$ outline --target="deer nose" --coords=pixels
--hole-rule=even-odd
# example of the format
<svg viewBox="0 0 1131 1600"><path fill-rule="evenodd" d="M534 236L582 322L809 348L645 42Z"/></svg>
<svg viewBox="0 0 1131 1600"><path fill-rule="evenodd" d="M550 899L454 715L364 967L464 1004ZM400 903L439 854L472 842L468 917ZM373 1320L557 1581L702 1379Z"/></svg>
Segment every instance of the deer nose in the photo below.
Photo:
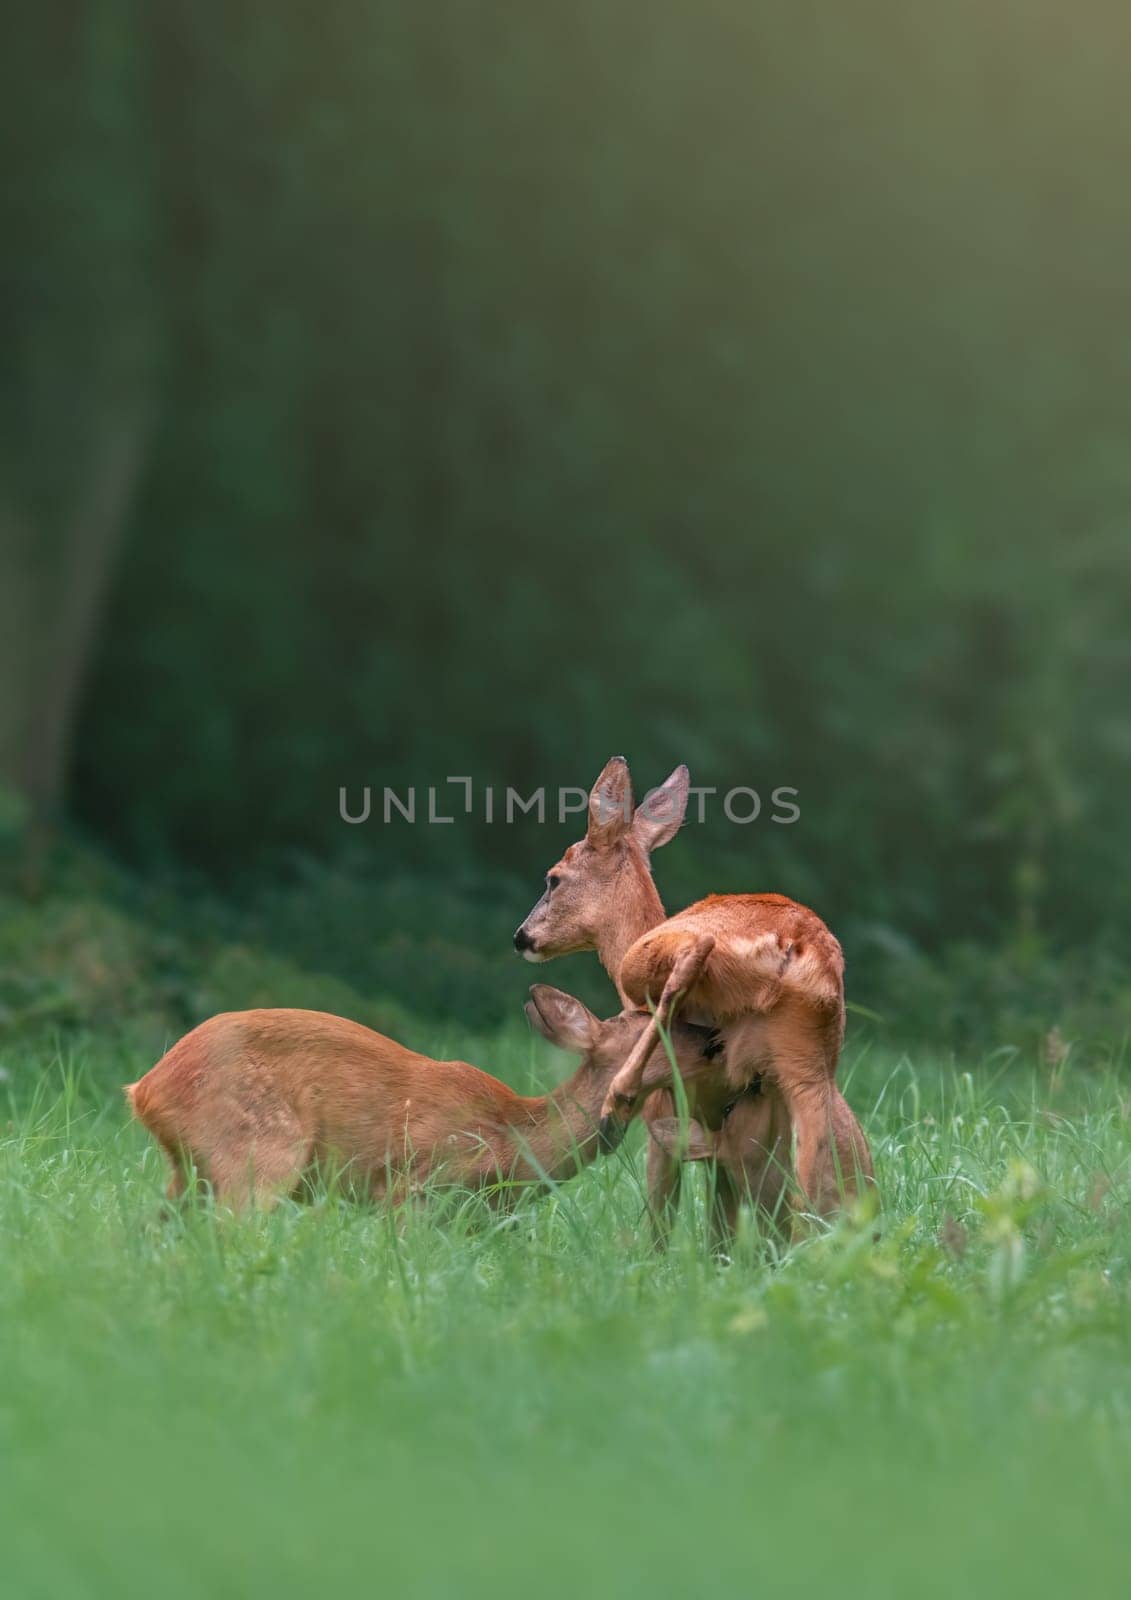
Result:
<svg viewBox="0 0 1131 1600"><path fill-rule="evenodd" d="M514 935L513 941L516 951L523 953L533 949L534 943L524 924L519 926Z"/></svg>

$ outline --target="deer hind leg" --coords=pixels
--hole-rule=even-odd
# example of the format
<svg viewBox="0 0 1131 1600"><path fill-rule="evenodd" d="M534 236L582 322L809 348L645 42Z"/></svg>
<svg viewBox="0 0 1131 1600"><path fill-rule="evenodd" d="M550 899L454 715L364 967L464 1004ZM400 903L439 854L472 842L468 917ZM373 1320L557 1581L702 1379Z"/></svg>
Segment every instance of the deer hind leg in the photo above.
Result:
<svg viewBox="0 0 1131 1600"><path fill-rule="evenodd" d="M873 1160L867 1140L859 1123L844 1097L834 1088L831 1110L834 1146L838 1169L846 1193L851 1197L875 1183Z"/></svg>
<svg viewBox="0 0 1131 1600"><path fill-rule="evenodd" d="M838 1112L836 1101L847 1111L844 1101L837 1095L812 1117L812 1131L799 1118L795 1123L797 1133L795 1217L799 1225L796 1231L804 1232L803 1218L808 1215L828 1219L832 1217L873 1182L871 1158L862 1132L850 1111L848 1116L853 1132L846 1128ZM818 1116L821 1126L816 1129Z"/></svg>
<svg viewBox="0 0 1131 1600"><path fill-rule="evenodd" d="M874 1170L869 1146L860 1125L834 1083L830 1082L820 1094L803 1089L792 1097L791 1108L795 1134L795 1161L798 1193L795 1204L799 1216L809 1213L828 1219L874 1182Z"/></svg>
<svg viewBox="0 0 1131 1600"><path fill-rule="evenodd" d="M171 1172L164 1193L164 1201L159 1210L160 1218L165 1221L172 1220L189 1196L199 1193L200 1186L190 1154L181 1146L171 1142L159 1134L154 1135L166 1158Z"/></svg>
<svg viewBox="0 0 1131 1600"><path fill-rule="evenodd" d="M163 1214L167 1216L190 1195L199 1192L199 1185L190 1159L183 1154L169 1152L171 1174L165 1189L165 1204Z"/></svg>
<svg viewBox="0 0 1131 1600"><path fill-rule="evenodd" d="M788 1196L791 1158L790 1121L786 1105L775 1084L766 1080L759 1089L751 1089L737 1099L720 1133L718 1144L720 1166L725 1170L740 1199L751 1203L761 1230L776 1243L785 1244L785 1221L789 1214Z"/></svg>
<svg viewBox="0 0 1131 1600"><path fill-rule="evenodd" d="M608 1143L615 1139L634 1113L647 1062L660 1039L660 1030L669 1024L681 998L701 974L715 945L715 938L712 934L688 935L682 936L661 993L659 1001L633 1048L611 1082L602 1107L602 1136Z"/></svg>
<svg viewBox="0 0 1131 1600"><path fill-rule="evenodd" d="M170 1221L178 1214L189 1191L189 1168L177 1153L166 1150L172 1172L164 1192L165 1197L159 1211L159 1216L162 1221Z"/></svg>
<svg viewBox="0 0 1131 1600"><path fill-rule="evenodd" d="M863 1135L834 1084L835 1052L830 1055L828 1027L824 1016L806 1007L780 1005L763 1017L741 1019L725 1028L728 1069L732 1074L759 1064L784 1105L792 1135L795 1191L793 1204L796 1218L808 1213L829 1218L859 1186L861 1169L870 1173L871 1162Z"/></svg>
<svg viewBox="0 0 1131 1600"><path fill-rule="evenodd" d="M206 1168L216 1202L238 1211L250 1208L271 1209L282 1199L296 1191L313 1158L313 1140L302 1128L296 1117L280 1118L269 1130L210 1154Z"/></svg>

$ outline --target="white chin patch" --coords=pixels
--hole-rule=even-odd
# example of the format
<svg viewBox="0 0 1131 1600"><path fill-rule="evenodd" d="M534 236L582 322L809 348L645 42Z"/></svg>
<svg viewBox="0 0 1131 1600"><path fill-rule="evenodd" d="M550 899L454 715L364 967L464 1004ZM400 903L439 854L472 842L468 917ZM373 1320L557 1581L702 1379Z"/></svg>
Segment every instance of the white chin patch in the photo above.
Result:
<svg viewBox="0 0 1131 1600"><path fill-rule="evenodd" d="M529 948L522 952L525 960L532 963L543 963L548 959L544 954Z"/></svg>

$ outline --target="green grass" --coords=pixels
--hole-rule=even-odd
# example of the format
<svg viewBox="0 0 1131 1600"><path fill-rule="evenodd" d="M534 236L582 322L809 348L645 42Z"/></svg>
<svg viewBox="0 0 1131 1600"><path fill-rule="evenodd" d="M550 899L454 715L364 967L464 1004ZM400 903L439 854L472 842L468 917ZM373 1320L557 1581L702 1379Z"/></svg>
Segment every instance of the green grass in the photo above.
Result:
<svg viewBox="0 0 1131 1600"><path fill-rule="evenodd" d="M732 1592L879 1595L1124 1593L1131 1556L1131 1086L1116 1074L1033 1073L1015 1063L951 1064L868 1055L851 1063L851 1095L873 1138L885 1204L881 1243L866 1222L811 1241L772 1263L744 1236L729 1267L705 1252L702 1183L695 1182L669 1257L653 1258L641 1219L640 1144L502 1221L471 1200L400 1217L325 1200L239 1220L202 1211L164 1225L155 1220L164 1176L157 1152L126 1119L113 1087L149 1064L92 1039L55 1061L10 1048L1 1056L13 1105L0 1132L0 1524L5 1592L22 1597L281 1596L361 1592L469 1596ZM566 1065L509 1032L473 1055L515 1082Z"/></svg>

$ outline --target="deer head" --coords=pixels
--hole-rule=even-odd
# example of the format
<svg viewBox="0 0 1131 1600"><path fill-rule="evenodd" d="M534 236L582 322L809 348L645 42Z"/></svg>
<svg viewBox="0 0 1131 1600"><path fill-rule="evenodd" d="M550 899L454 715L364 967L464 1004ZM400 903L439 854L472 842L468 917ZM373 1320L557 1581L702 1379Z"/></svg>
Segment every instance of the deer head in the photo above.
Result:
<svg viewBox="0 0 1131 1600"><path fill-rule="evenodd" d="M541 962L578 951L596 949L615 983L620 956L636 938L663 919L664 911L651 877L650 858L652 851L672 839L684 820L689 792L689 774L685 765L678 766L664 784L649 793L639 808L635 806L628 764L618 755L606 763L589 796L587 832L547 871L545 891L514 935L515 948L529 961Z"/></svg>
<svg viewBox="0 0 1131 1600"><path fill-rule="evenodd" d="M718 1045L711 1029L675 1020L663 1039L652 1027L652 1019L646 1012L628 1009L602 1022L577 999L549 986L533 984L525 1009L530 1025L552 1043L583 1058L574 1075L549 1098L575 1103L582 1111L592 1137L600 1133L600 1147L610 1151L620 1143L632 1111L622 1119L601 1120L600 1112L610 1085L628 1057L646 1041L648 1046L641 1070L642 1093L672 1085L676 1074L688 1085L717 1072Z"/></svg>

